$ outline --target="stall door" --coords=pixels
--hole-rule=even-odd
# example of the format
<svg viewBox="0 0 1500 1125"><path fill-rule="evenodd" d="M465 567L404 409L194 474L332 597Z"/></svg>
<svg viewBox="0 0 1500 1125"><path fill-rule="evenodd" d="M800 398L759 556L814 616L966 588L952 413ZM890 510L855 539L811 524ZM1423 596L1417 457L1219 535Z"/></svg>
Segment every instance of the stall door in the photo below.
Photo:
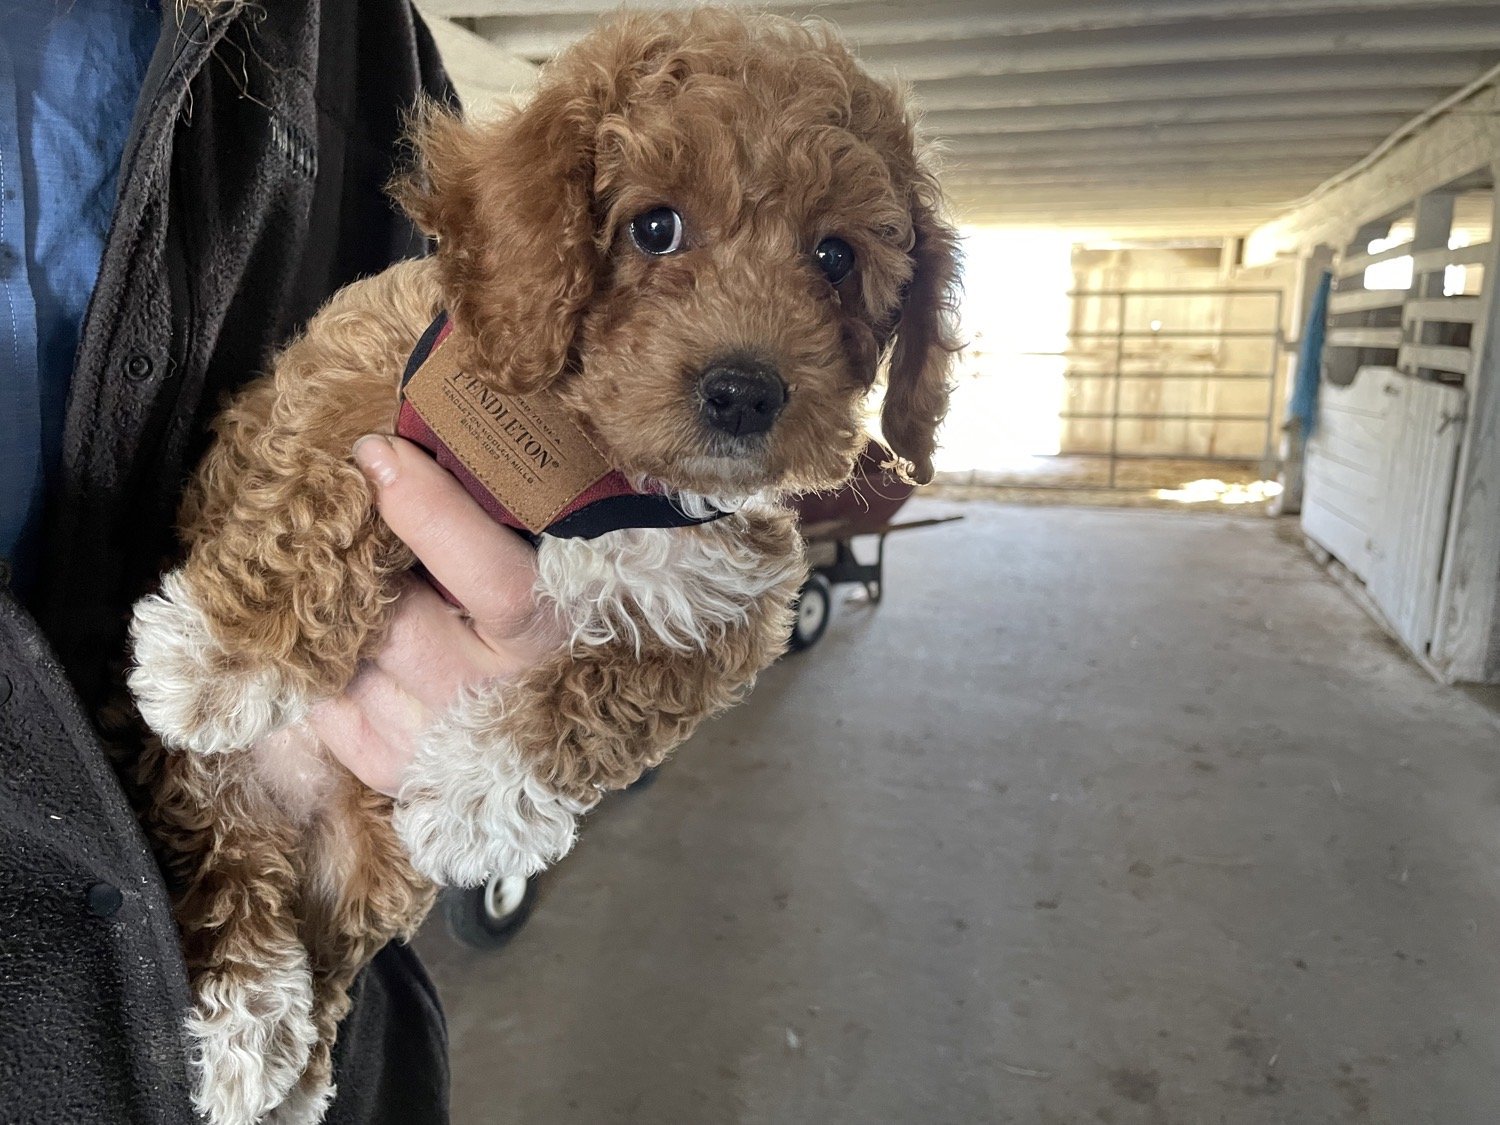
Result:
<svg viewBox="0 0 1500 1125"><path fill-rule="evenodd" d="M1400 420L1397 408L1404 379L1394 368L1362 367L1349 385L1326 383L1320 388L1317 427L1307 447L1305 492L1302 515L1303 528L1309 537L1335 556L1362 581L1370 583L1373 564L1373 545L1380 523L1392 431Z"/></svg>
<svg viewBox="0 0 1500 1125"><path fill-rule="evenodd" d="M1466 398L1460 387L1403 377L1386 383L1385 393L1392 397L1388 452L1382 475L1381 499L1371 540L1368 590L1398 635L1414 652L1426 654L1434 632L1439 583Z"/></svg>

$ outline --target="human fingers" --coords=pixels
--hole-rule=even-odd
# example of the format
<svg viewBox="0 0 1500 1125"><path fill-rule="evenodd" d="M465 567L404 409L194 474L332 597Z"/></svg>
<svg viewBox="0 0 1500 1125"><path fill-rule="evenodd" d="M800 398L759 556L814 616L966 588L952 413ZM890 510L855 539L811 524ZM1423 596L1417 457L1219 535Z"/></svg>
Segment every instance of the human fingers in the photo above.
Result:
<svg viewBox="0 0 1500 1125"><path fill-rule="evenodd" d="M408 579L383 643L374 656L374 662L406 692L436 713L445 710L463 685L483 680L515 678L542 654L526 639L488 639L479 635L469 621L422 580L411 575Z"/></svg>
<svg viewBox="0 0 1500 1125"><path fill-rule="evenodd" d="M392 677L374 667L366 666L341 696L316 704L307 719L317 737L339 761L367 786L393 797L398 791L401 777L414 756L418 735L429 724L431 712L419 701L401 689Z"/></svg>
<svg viewBox="0 0 1500 1125"><path fill-rule="evenodd" d="M430 574L464 606L482 634L501 637L521 636L534 627L539 613L534 593L536 570L535 552L519 535L495 522L453 476L417 446L402 439L383 435L366 435L354 445L355 462L375 487L377 508L392 530L406 543Z"/></svg>

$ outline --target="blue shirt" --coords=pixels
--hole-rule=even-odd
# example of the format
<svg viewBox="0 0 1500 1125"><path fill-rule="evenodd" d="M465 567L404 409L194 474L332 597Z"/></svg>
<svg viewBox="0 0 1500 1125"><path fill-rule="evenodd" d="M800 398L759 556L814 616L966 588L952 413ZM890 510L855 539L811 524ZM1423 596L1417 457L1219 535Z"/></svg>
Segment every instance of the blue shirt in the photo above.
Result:
<svg viewBox="0 0 1500 1125"><path fill-rule="evenodd" d="M83 317L94 286L116 197L118 173L135 105L161 27L159 0L0 0L0 563L10 562L18 590L27 587L44 494L60 460L64 414Z"/></svg>

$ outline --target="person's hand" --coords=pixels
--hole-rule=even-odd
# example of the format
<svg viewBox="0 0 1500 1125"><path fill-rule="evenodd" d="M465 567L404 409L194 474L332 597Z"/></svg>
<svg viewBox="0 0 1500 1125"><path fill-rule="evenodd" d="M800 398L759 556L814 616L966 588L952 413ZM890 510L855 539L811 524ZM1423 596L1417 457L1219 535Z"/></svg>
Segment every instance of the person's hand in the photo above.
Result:
<svg viewBox="0 0 1500 1125"><path fill-rule="evenodd" d="M406 441L377 435L364 438L355 446L355 460L374 488L377 507L390 528L407 544L429 573L465 607L462 611L449 604L424 579L408 574L386 642L342 696L316 705L308 716L312 730L341 762L368 786L394 796L420 736L468 683L515 678L561 646L566 636L560 624L534 601L536 562L533 548L513 532L495 523L450 474L418 447Z"/></svg>

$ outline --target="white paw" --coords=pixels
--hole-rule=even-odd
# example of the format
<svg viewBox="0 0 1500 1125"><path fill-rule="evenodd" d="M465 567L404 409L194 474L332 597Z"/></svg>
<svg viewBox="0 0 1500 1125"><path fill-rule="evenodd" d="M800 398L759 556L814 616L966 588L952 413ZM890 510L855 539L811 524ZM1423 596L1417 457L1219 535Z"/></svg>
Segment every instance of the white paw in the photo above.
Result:
<svg viewBox="0 0 1500 1125"><path fill-rule="evenodd" d="M166 575L160 593L141 599L134 608L131 629L134 665L127 680L143 719L169 746L209 754L249 747L260 738L301 717L306 704L283 688L275 673L242 671L216 640L201 609L195 603L180 570Z"/></svg>
<svg viewBox="0 0 1500 1125"><path fill-rule="evenodd" d="M570 850L576 837L576 818L593 805L559 795L530 773L510 739L504 734L503 709L497 692L466 693L423 739L405 777L393 823L419 873L440 884L476 886L495 874L531 875L557 861Z"/></svg>
<svg viewBox="0 0 1500 1125"><path fill-rule="evenodd" d="M195 984L196 1002L184 1026L190 1040L194 1107L212 1125L256 1125L286 1098L304 1072L317 1034L311 1015L313 999L311 978L304 957L289 965L257 968L252 977L249 966L239 965L201 976Z"/></svg>
<svg viewBox="0 0 1500 1125"><path fill-rule="evenodd" d="M287 1097L264 1121L262 1125L318 1125L323 1119L336 1091L336 1087L329 1081L325 1080L310 1088L304 1083L295 1087Z"/></svg>

